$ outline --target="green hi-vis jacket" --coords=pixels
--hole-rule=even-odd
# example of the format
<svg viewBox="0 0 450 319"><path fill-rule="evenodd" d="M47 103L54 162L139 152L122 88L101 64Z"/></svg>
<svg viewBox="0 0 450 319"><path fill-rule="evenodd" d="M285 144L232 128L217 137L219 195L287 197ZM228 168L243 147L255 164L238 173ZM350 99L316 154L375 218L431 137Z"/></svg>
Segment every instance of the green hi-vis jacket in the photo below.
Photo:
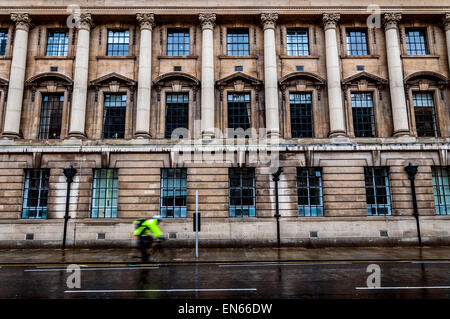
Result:
<svg viewBox="0 0 450 319"><path fill-rule="evenodd" d="M152 234L157 238L161 237L163 234L159 227L157 226L158 222L156 219L148 219L143 222L141 226L136 229L134 233L135 236L141 236L145 237L146 236L150 236L150 233L154 233ZM139 221L134 221L135 224L139 223Z"/></svg>

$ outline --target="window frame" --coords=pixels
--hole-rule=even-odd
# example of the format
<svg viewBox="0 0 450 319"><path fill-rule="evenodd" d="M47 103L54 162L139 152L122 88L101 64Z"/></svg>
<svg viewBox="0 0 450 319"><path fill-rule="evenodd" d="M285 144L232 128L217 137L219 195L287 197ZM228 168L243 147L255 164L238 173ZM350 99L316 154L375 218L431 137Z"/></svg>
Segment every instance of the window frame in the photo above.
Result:
<svg viewBox="0 0 450 319"><path fill-rule="evenodd" d="M41 168L39 169L25 169L24 172L25 173L24 180L24 187L22 200L21 219L47 219L50 180L50 168ZM38 196L37 198L38 204L37 206L28 206L29 195L30 187L30 181L31 177L30 175L34 172L39 172L39 187L37 188ZM41 205L42 198L41 195L42 192L46 192L45 205ZM30 210L34 210L35 212L34 216L30 217ZM44 176L47 180L46 185L43 181ZM25 209L27 211L25 214Z"/></svg>
<svg viewBox="0 0 450 319"><path fill-rule="evenodd" d="M379 166L365 166L364 169L364 175L366 199L366 208L367 216L392 216L392 201L391 182L389 176L390 172L389 167ZM384 179L384 187L386 195L386 204L378 204L377 201L378 197L377 192L377 188L383 188L377 185L376 181L377 175L375 174L375 170L383 169L386 174L382 176ZM369 195L367 191L369 187L373 189L373 196L375 204L369 204ZM368 176L373 184L367 185L368 173L369 169L373 176ZM379 213L379 209L387 208L387 214ZM369 212L373 212L373 208L375 208L375 214Z"/></svg>
<svg viewBox="0 0 450 319"><path fill-rule="evenodd" d="M437 101L436 96L437 91L432 89L424 90L420 90L420 87L418 90L414 89L411 90L411 108L412 110L411 115L411 119L414 124L414 131L417 137L425 137L425 138L429 137L433 138L440 137L439 123L438 118L437 110L438 106L436 102ZM434 132L434 136L424 135L419 135L417 128L417 116L415 103L415 99L414 97L418 94L429 94L433 103L431 107L432 116Z"/></svg>
<svg viewBox="0 0 450 319"><path fill-rule="evenodd" d="M354 27L345 27L344 31L345 41L345 51L347 56L352 57L369 56L372 54L370 48L370 38L368 28ZM362 54L353 54L354 51L351 50L350 47L352 43L349 42L349 32L364 32L365 34L365 54L364 54L364 50L360 50L363 52ZM357 38L355 37L351 37L350 35L350 38Z"/></svg>
<svg viewBox="0 0 450 319"><path fill-rule="evenodd" d="M349 93L350 104L352 120L352 128L353 136L359 138L372 138L377 137L377 133L375 107L375 102L374 94L375 92L370 90L364 91L354 91L350 90ZM372 106L370 107L371 111L370 118L371 118L371 122L370 123L372 128L372 132L371 136L360 136L356 134L355 125L355 114L354 109L356 108L353 104L353 95L370 95L371 99Z"/></svg>
<svg viewBox="0 0 450 319"><path fill-rule="evenodd" d="M182 101L184 102L182 104L187 104L184 106L186 109L185 115L186 117L185 126L182 127L188 130L189 130L190 107L190 96L189 92L181 91L183 92L172 92L166 91L165 93L164 106L165 104L164 111L164 138L169 139L171 139L171 136L173 133L173 129L170 136L168 136L168 114L170 105L175 104L180 104L182 103L168 103L168 96L171 95L176 95L181 96L181 95L187 98L187 102ZM181 108L176 108L176 111L180 109ZM173 128L176 129L180 127L178 127ZM177 112L174 113L177 114Z"/></svg>
<svg viewBox="0 0 450 319"><path fill-rule="evenodd" d="M226 56L237 57L248 57L251 55L250 34L250 28L246 27L227 27L225 37L226 35L225 48ZM230 40L229 36L231 32L238 32L240 31L246 31L247 39L247 43L243 42L236 42L230 43L229 40ZM247 45L247 49L241 50L229 49L230 44L231 46L236 45ZM246 54L231 54L232 52L236 52L240 53L245 51L248 53ZM239 35L239 32L235 34Z"/></svg>
<svg viewBox="0 0 450 319"><path fill-rule="evenodd" d="M288 94L288 98L287 96L289 106L290 136L292 138L313 138L315 135L315 130L314 125L315 127L314 114L314 92L312 91L289 91ZM291 96L293 95L309 95L310 97L310 109L311 115L310 113L311 131L311 136L294 136L294 130L292 122L293 118L292 106L297 104L298 103L292 104L291 101Z"/></svg>
<svg viewBox="0 0 450 319"><path fill-rule="evenodd" d="M241 128L245 131L244 132L248 130L248 129L252 130L254 121L253 115L254 111L252 108L252 99L253 99L251 91L246 90L238 92L234 91L227 91L225 97L224 96L226 103L226 128L227 132L226 136L229 136L228 130L231 129L237 130L237 129ZM249 120L249 124L248 128L239 127L235 128L230 126L230 113L229 96L232 95L236 96L237 95L244 96L248 95L248 101L232 101L232 103L248 103L248 106L246 108L250 113L249 115L247 112L247 117Z"/></svg>
<svg viewBox="0 0 450 319"><path fill-rule="evenodd" d="M119 186L119 169L115 168L94 168L92 178L92 191L90 213L90 218L96 219L103 218L118 218ZM109 185L107 183L107 187L101 187L101 182L105 178L102 178L98 179L97 172L102 173L100 172L105 171L106 178L106 184L108 181L112 181L112 189L109 189ZM95 196L105 188L105 198ZM99 199L106 200L104 205L98 205ZM112 194L108 200L107 198L107 193L109 192ZM96 180L100 180L99 184L100 187L96 187L97 185ZM103 209L103 216L100 216L100 209ZM108 177L108 172L112 172L112 177ZM109 208L110 216L107 216L106 212ZM106 205L107 200L111 201L110 205ZM96 199L98 204L96 205L94 204ZM114 200L116 204L114 207ZM95 209L97 211L94 213Z"/></svg>
<svg viewBox="0 0 450 319"><path fill-rule="evenodd" d="M405 26L403 30L404 32L404 38L405 40L404 45L405 55L409 57L420 56L426 56L431 54L431 48L429 40L428 32L428 28L425 26ZM425 50L425 54L421 53L422 54L412 54L409 52L409 48L408 41L410 38L408 34L411 30L411 32L418 31L423 31ZM413 43L416 44L416 42Z"/></svg>
<svg viewBox="0 0 450 319"><path fill-rule="evenodd" d="M10 39L10 35L9 28L5 27L0 27L0 32L4 32L6 40L6 42L4 48L4 53L5 54L0 54L1 57L7 57L8 55L9 43ZM1 49L1 45L0 48ZM0 52L1 53L1 51Z"/></svg>
<svg viewBox="0 0 450 319"><path fill-rule="evenodd" d="M109 57L126 57L130 56L130 53L132 45L130 42L132 33L130 29L128 28L121 29L115 28L107 28L106 31L106 56ZM126 43L128 47L127 54L120 54L125 52L124 51L124 50L119 49L115 49L111 51L116 53L116 50L118 54L110 54L110 32L115 33L125 32L124 33L128 32L128 42ZM111 45L120 45L123 43L111 43ZM127 38L119 36L119 39L123 38ZM113 37L111 38L114 38L114 34Z"/></svg>
<svg viewBox="0 0 450 319"><path fill-rule="evenodd" d="M166 30L166 48L165 46L167 56L176 57L192 56L191 55L191 37L190 35L191 31L189 27L183 27L185 28L179 27L168 27ZM169 47L169 36L171 32L182 33L180 32L184 31L185 35L187 32L187 44L188 48L187 50L187 54L181 54L174 55L176 54L170 54ZM178 47L177 46L177 50L174 50L179 53L180 51ZM179 42L175 43L179 46L180 44ZM186 45L186 42L183 42L184 45ZM184 53L186 53L186 50L183 50ZM184 35L183 39L185 39L186 38Z"/></svg>
<svg viewBox="0 0 450 319"><path fill-rule="evenodd" d="M298 217L324 217L324 212L323 179L323 171L321 167L297 167L296 178L297 185L296 186L297 191L297 195ZM307 190L307 197L308 205L300 205L300 172L307 172L306 180L307 182L307 186L302 188ZM319 199L320 203L319 205L311 204L311 189L319 189ZM317 177L316 172L320 172L319 179L319 187L315 186L311 187L311 177ZM313 214L313 208L317 209L316 210L315 214ZM311 176L311 172L314 172L315 176ZM308 215L307 212L308 208L309 210ZM303 213L300 213L302 209Z"/></svg>
<svg viewBox="0 0 450 319"><path fill-rule="evenodd" d="M65 96L65 92L57 92L53 93L45 92L41 92L41 106L39 115L39 119L38 134L37 139L41 140L56 139L62 139L63 121L64 114ZM57 101L59 105L60 110L59 115L59 133L57 137L53 138L49 136L51 126L51 119L50 115L45 117L49 119L48 122L48 127L46 127L45 133L42 129L43 127L42 123L44 110L44 100L46 96L50 97L51 96L59 96L59 101ZM56 101L47 101L54 103Z"/></svg>
<svg viewBox="0 0 450 319"><path fill-rule="evenodd" d="M431 169L432 173L433 191L434 200L435 206L435 216L446 216L450 215L450 166L432 166ZM442 176L442 171L446 169L446 176ZM444 179L446 177L446 182L441 183ZM440 174L436 174L437 171ZM448 201L446 200L448 196Z"/></svg>
<svg viewBox="0 0 450 319"><path fill-rule="evenodd" d="M228 213L228 217L233 218L245 218L256 217L256 205L255 168L253 167L231 167L228 171L228 206L229 204ZM252 198L253 204L251 205L243 205L242 203L244 198L242 194L242 189L251 189L253 194ZM238 189L240 190L240 199L241 205L231 205L232 198L237 198L232 196L233 190ZM245 171L251 171L251 176L252 186L243 186L243 176ZM236 187L232 187L232 171L240 171L239 176L240 185ZM240 208L241 210L245 209L248 211L247 215L236 215L236 209Z"/></svg>
<svg viewBox="0 0 450 319"><path fill-rule="evenodd" d="M161 179L160 180L160 213L162 217L167 218L187 218L187 168L161 168L160 175ZM174 205L164 205L164 194L169 192L171 191L174 193L171 195L166 195L172 197L172 201ZM174 174L172 176L173 185L170 189L167 183L166 189L164 181L168 181L169 176L167 173L172 170ZM177 191L181 191L182 194L179 197L184 196L184 205L176 205L177 201ZM180 178L178 179L180 187L175 187L175 181L178 175L177 173L180 173ZM167 212L171 207L173 211L173 216L169 216ZM178 214L175 213L176 208L178 210ZM164 171L166 173L164 176ZM164 177L168 177L165 179Z"/></svg>
<svg viewBox="0 0 450 319"><path fill-rule="evenodd" d="M103 94L102 105L102 116L101 121L102 119L102 124L101 139L122 139L126 138L127 132L127 124L128 102L128 96L127 92L104 92ZM107 95L114 96L122 96L122 101L120 102L125 102L125 106L121 106L117 107L117 106L114 108L121 108L124 115L120 116L116 116L116 118L123 118L123 124L122 123L119 125L123 125L123 136L121 137L113 138L115 137L105 137L105 124L106 116L108 115L106 111L107 106L105 105L106 101L106 97ZM125 100L123 100L123 97L125 97ZM108 125L108 127L110 126L114 126L112 125Z"/></svg>
<svg viewBox="0 0 450 319"><path fill-rule="evenodd" d="M47 31L47 38L45 50L45 56L48 57L67 57L69 53L69 45L70 33L69 29L65 28L48 28ZM57 55L50 55L49 52L50 39L50 35L53 31L53 33L58 33L62 34L63 32L65 33L63 46L64 45L63 53L61 56L59 49L60 45L59 41L56 45L57 49L56 51ZM55 52L53 49L51 52ZM61 37L57 38L60 39Z"/></svg>
<svg viewBox="0 0 450 319"><path fill-rule="evenodd" d="M296 57L311 56L310 32L310 31L308 27L286 27L285 30L285 37L286 43L285 48L286 56L292 57ZM288 35L290 31L305 31L306 33L307 43L306 41L307 49L307 54L299 54L293 55L295 54L289 54L289 46ZM298 42L294 43L297 47L297 52L299 51L298 48L299 43ZM300 43L301 44L306 44L304 43ZM303 51L304 53L304 50L300 50Z"/></svg>

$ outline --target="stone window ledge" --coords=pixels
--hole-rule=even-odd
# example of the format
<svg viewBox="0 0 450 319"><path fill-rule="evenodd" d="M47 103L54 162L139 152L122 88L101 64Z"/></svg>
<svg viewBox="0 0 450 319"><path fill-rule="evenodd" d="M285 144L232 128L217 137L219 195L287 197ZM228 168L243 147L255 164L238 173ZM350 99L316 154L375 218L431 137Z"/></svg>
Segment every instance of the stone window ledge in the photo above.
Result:
<svg viewBox="0 0 450 319"><path fill-rule="evenodd" d="M301 56L293 56L283 55L278 56L282 59L318 59L321 57L313 55Z"/></svg>
<svg viewBox="0 0 450 319"><path fill-rule="evenodd" d="M158 59L182 59L180 60L187 59L197 59L200 57L198 56L157 56Z"/></svg>
<svg viewBox="0 0 450 319"><path fill-rule="evenodd" d="M420 59L420 58L424 59L425 58L434 59L438 59L441 57L438 55L410 55L402 54L401 57L404 58L409 58L413 59L415 58Z"/></svg>
<svg viewBox="0 0 450 319"><path fill-rule="evenodd" d="M96 59L99 60L103 59L110 60L135 60L136 58L137 57L133 55L131 56L97 56Z"/></svg>
<svg viewBox="0 0 450 319"><path fill-rule="evenodd" d="M341 59L379 59L380 57L380 55L343 55L345 56L340 56Z"/></svg>
<svg viewBox="0 0 450 319"><path fill-rule="evenodd" d="M74 60L75 58L75 56L35 56L34 59L37 60Z"/></svg>
<svg viewBox="0 0 450 319"><path fill-rule="evenodd" d="M231 56L225 55L221 55L220 54L219 59L240 59L238 60L247 59L258 59L258 56L254 55L244 56Z"/></svg>

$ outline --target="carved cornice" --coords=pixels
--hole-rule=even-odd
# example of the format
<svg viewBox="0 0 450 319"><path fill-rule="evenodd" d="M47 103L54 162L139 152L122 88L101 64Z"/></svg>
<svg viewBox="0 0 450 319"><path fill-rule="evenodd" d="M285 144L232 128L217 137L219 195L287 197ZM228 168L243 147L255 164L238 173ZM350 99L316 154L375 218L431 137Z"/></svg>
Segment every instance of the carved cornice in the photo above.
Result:
<svg viewBox="0 0 450 319"><path fill-rule="evenodd" d="M20 29L24 30L28 32L33 26L33 24L29 15L30 14L24 13L11 13L10 17L13 22L15 23L16 29Z"/></svg>
<svg viewBox="0 0 450 319"><path fill-rule="evenodd" d="M92 17L90 13L82 13L77 17L78 23L78 28L90 31L95 25L93 21Z"/></svg>
<svg viewBox="0 0 450 319"><path fill-rule="evenodd" d="M338 13L324 13L322 16L322 24L325 30L329 29L330 28L336 28L340 19L340 14Z"/></svg>
<svg viewBox="0 0 450 319"><path fill-rule="evenodd" d="M450 29L450 13L446 13L445 15L444 13L444 16L442 20L442 26L444 27L445 31L449 31Z"/></svg>
<svg viewBox="0 0 450 319"><path fill-rule="evenodd" d="M136 15L136 19L138 22L141 30L142 29L147 29L152 30L155 25L154 20L154 14L152 13L137 13Z"/></svg>
<svg viewBox="0 0 450 319"><path fill-rule="evenodd" d="M216 14L214 13L200 13L199 16L200 23L202 27L202 29L213 29L215 25L216 19Z"/></svg>
<svg viewBox="0 0 450 319"><path fill-rule="evenodd" d="M393 28L398 28L398 23L402 18L402 14L399 12L388 12L390 13L385 13L383 16L383 25L386 31L387 30Z"/></svg>
<svg viewBox="0 0 450 319"><path fill-rule="evenodd" d="M261 22L264 28L264 30L267 29L274 29L276 24L276 22L278 19L278 14L276 13L262 13L261 16Z"/></svg>

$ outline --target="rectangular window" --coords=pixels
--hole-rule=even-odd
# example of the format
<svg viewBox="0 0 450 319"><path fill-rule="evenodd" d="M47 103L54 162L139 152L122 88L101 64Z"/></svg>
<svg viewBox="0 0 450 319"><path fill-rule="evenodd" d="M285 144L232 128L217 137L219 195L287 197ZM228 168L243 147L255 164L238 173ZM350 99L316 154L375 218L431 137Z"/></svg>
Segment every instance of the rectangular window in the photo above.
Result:
<svg viewBox="0 0 450 319"><path fill-rule="evenodd" d="M118 169L94 169L94 174L92 198L91 218L117 218L118 196Z"/></svg>
<svg viewBox="0 0 450 319"><path fill-rule="evenodd" d="M290 96L290 105L291 127L291 134L293 138L313 137L313 125L312 102L312 93L291 93Z"/></svg>
<svg viewBox="0 0 450 319"><path fill-rule="evenodd" d="M352 108L353 122L354 133L356 137L375 137L375 131L374 110L373 106L372 93L351 93Z"/></svg>
<svg viewBox="0 0 450 319"><path fill-rule="evenodd" d="M161 204L160 211L162 217L171 217L173 218L186 217L187 189L187 169L183 169L161 169Z"/></svg>
<svg viewBox="0 0 450 319"><path fill-rule="evenodd" d="M427 46L426 35L426 29L424 28L410 28L405 30L406 35L407 53L409 55L425 55L429 54Z"/></svg>
<svg viewBox="0 0 450 319"><path fill-rule="evenodd" d="M308 29L287 29L287 56L309 56L309 46Z"/></svg>
<svg viewBox="0 0 450 319"><path fill-rule="evenodd" d="M367 209L368 215L372 216L383 215L391 215L390 194L390 190L388 174L388 169L384 167L364 167L365 179L366 196L367 204Z"/></svg>
<svg viewBox="0 0 450 319"><path fill-rule="evenodd" d="M165 138L171 138L173 131L178 128L183 128L188 129L189 109L189 97L188 93L168 93L166 96L166 105L165 128Z"/></svg>
<svg viewBox="0 0 450 319"><path fill-rule="evenodd" d="M323 203L322 180L322 174L320 168L297 168L297 180L298 202L298 215L303 217L310 216L323 216Z"/></svg>
<svg viewBox="0 0 450 319"><path fill-rule="evenodd" d="M128 56L129 52L129 30L108 30L107 51L107 56Z"/></svg>
<svg viewBox="0 0 450 319"><path fill-rule="evenodd" d="M189 56L190 52L190 36L189 29L169 29L167 35L167 56Z"/></svg>
<svg viewBox="0 0 450 319"><path fill-rule="evenodd" d="M227 56L247 56L250 54L249 43L249 29L227 29Z"/></svg>
<svg viewBox="0 0 450 319"><path fill-rule="evenodd" d="M347 29L346 31L347 49L347 55L368 55L367 32L366 30L358 29Z"/></svg>
<svg viewBox="0 0 450 319"><path fill-rule="evenodd" d="M255 217L255 175L254 168L229 168L229 211L230 217Z"/></svg>
<svg viewBox="0 0 450 319"><path fill-rule="evenodd" d="M241 128L245 131L251 127L251 106L250 93L229 93L227 97L228 103L228 128L233 129L237 129Z"/></svg>
<svg viewBox="0 0 450 319"><path fill-rule="evenodd" d="M38 139L59 139L61 132L61 125L63 108L64 100L64 94L43 94L42 99L40 117L39 132Z"/></svg>
<svg viewBox="0 0 450 319"><path fill-rule="evenodd" d="M22 213L22 218L28 219L41 218L46 218L49 184L50 169L25 169L25 178L24 193Z"/></svg>
<svg viewBox="0 0 450 319"><path fill-rule="evenodd" d="M67 56L68 52L68 44L69 34L68 30L48 30L47 41L47 45L46 56Z"/></svg>
<svg viewBox="0 0 450 319"><path fill-rule="evenodd" d="M450 215L450 167L432 167L432 174L434 194L435 203L436 211L436 215Z"/></svg>
<svg viewBox="0 0 450 319"><path fill-rule="evenodd" d="M127 94L105 94L104 104L103 125L103 139L113 138L117 139L120 138L124 138L127 98Z"/></svg>
<svg viewBox="0 0 450 319"><path fill-rule="evenodd" d="M8 29L0 29L0 56L4 56L6 55L6 51L8 39Z"/></svg>
<svg viewBox="0 0 450 319"><path fill-rule="evenodd" d="M413 101L415 117L417 135L420 137L435 137L438 135L436 122L434 102L433 95L431 92L421 92L417 93L413 93Z"/></svg>

